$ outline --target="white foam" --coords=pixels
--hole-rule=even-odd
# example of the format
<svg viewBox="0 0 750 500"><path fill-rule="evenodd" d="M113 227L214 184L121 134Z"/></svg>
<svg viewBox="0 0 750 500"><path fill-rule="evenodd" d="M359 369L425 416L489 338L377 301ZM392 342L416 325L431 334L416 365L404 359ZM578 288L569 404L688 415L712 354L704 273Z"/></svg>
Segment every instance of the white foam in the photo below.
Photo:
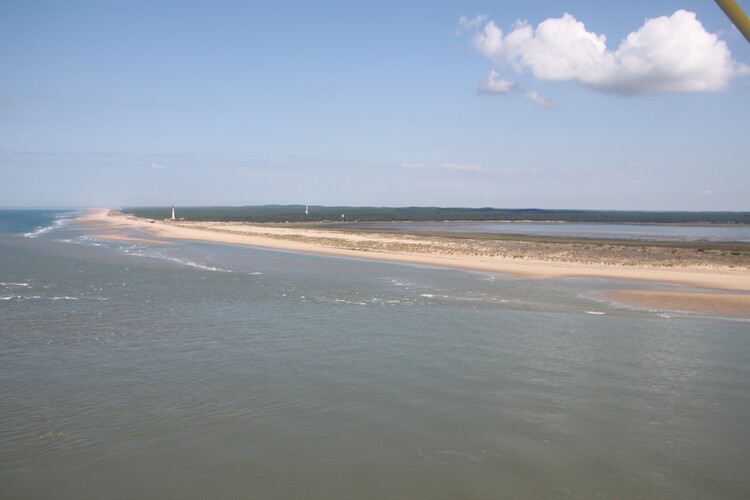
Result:
<svg viewBox="0 0 750 500"><path fill-rule="evenodd" d="M56 227L53 225L54 226L40 227L38 228L33 231L25 233L24 234L25 237L30 238L35 238L52 230Z"/></svg>
<svg viewBox="0 0 750 500"><path fill-rule="evenodd" d="M30 238L35 238L41 235L51 231L65 225L77 216L78 212L65 212L67 213L60 214L56 216L56 220L53 221L52 225L44 227L39 227L32 231L25 233L24 232L24 236Z"/></svg>
<svg viewBox="0 0 750 500"><path fill-rule="evenodd" d="M98 241L101 241L86 235L85 235L80 238L79 244L85 244L91 246L99 247L106 246L106 245Z"/></svg>
<svg viewBox="0 0 750 500"><path fill-rule="evenodd" d="M393 304L410 303L406 300L402 301L401 299L390 299L378 297L374 297L370 299L371 303L383 305L392 304Z"/></svg>
<svg viewBox="0 0 750 500"><path fill-rule="evenodd" d="M187 260L175 259L168 259L188 266L197 268L203 270L209 271L230 273L233 271L221 268L191 261Z"/></svg>
<svg viewBox="0 0 750 500"><path fill-rule="evenodd" d="M230 270L193 261L188 259L171 256L160 252L151 250L147 247L134 246L129 248L125 248L123 251L129 255L140 257L153 258L163 260L165 260L179 264L207 271L229 273L233 272Z"/></svg>
<svg viewBox="0 0 750 500"><path fill-rule="evenodd" d="M21 286L26 287L30 286L30 283L26 282L27 283L13 282L0 282L0 286Z"/></svg>
<svg viewBox="0 0 750 500"><path fill-rule="evenodd" d="M496 276L492 274L482 273L477 273L478 275L478 279L482 281L496 281Z"/></svg>
<svg viewBox="0 0 750 500"><path fill-rule="evenodd" d="M603 315L607 314L605 312L597 311L585 311L586 314L595 315Z"/></svg>
<svg viewBox="0 0 750 500"><path fill-rule="evenodd" d="M401 287L408 289L410 283L406 283L397 278L385 277L381 278L380 279L380 280L385 281L389 283L394 286Z"/></svg>

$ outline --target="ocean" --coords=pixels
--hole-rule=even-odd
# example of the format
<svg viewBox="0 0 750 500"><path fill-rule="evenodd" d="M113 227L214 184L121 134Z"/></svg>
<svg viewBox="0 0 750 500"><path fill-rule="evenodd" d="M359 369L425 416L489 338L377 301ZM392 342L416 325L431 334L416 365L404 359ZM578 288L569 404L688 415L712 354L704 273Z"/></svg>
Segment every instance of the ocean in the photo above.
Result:
<svg viewBox="0 0 750 500"><path fill-rule="evenodd" d="M526 280L503 275L320 256L225 245L178 241L162 245L102 240L71 221L80 212L53 210L0 210L0 496L4 499L154 498L407 498L411 499L502 498L749 498L750 486L750 321L630 307L607 301L605 290L687 288L674 286L590 279Z"/></svg>

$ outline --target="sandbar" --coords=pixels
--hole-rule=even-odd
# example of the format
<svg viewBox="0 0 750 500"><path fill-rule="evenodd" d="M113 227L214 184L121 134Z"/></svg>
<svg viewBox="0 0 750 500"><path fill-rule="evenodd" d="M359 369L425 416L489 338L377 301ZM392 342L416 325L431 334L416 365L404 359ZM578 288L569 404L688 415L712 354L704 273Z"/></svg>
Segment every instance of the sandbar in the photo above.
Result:
<svg viewBox="0 0 750 500"><path fill-rule="evenodd" d="M608 292L607 297L616 301L640 307L661 310L672 310L690 312L694 312L724 316L750 317L750 294L689 292L654 290L618 290Z"/></svg>
<svg viewBox="0 0 750 500"><path fill-rule="evenodd" d="M688 265L651 266L648 261L635 263L613 259L618 249L603 249L601 258L580 257L570 251L570 245L557 245L566 248L564 252L552 245L539 252L539 245L525 247L536 250L530 256L517 247L488 249L483 242L456 241L421 235L374 233L316 228L282 227L270 225L228 222L199 222L144 219L122 213L117 210L103 209L89 212L77 222L114 238L126 238L151 242L167 239L180 239L252 246L263 248L354 258L509 274L526 279L567 278L600 278L676 284L697 288L741 292L750 292L750 266L738 260L737 265L718 265L709 259ZM715 310L719 302L732 303L733 310L748 308L746 295L717 294L709 296L682 292L663 300L663 307L677 308L681 304L691 304L703 300ZM666 292L654 291L651 295L620 294L612 296L630 303L645 303Z"/></svg>

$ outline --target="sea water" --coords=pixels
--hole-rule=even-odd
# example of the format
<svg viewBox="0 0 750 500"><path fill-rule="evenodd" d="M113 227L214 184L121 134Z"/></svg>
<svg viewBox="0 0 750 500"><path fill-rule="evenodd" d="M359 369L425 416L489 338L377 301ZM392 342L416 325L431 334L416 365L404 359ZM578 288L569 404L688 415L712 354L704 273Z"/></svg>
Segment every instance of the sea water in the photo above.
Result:
<svg viewBox="0 0 750 500"><path fill-rule="evenodd" d="M521 280L502 275L308 255L225 245L177 242L162 245L102 240L71 221L76 211L2 211L0 217L0 497L5 498L648 498L747 498L750 494L750 324L742 320L627 307L607 301L603 291L647 286L606 280Z"/></svg>

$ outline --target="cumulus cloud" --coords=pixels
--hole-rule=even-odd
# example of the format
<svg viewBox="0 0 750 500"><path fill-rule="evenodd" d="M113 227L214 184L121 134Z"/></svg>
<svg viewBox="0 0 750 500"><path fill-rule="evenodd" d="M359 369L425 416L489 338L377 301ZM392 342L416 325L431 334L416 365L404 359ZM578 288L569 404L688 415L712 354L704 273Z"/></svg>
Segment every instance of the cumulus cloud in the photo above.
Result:
<svg viewBox="0 0 750 500"><path fill-rule="evenodd" d="M473 47L500 68L507 68L520 74L527 72L537 79L552 82L575 82L596 90L624 95L634 95L652 92L686 92L719 91L725 89L733 77L750 72L748 67L734 61L725 42L719 40L717 34L708 33L692 11L678 10L674 14L646 20L643 26L628 35L615 50L607 49L605 35L587 31L584 24L568 13L559 18L547 19L534 28L526 21L518 21L507 35L490 19L472 38ZM496 71L492 70L488 82Z"/></svg>
<svg viewBox="0 0 750 500"><path fill-rule="evenodd" d="M546 108L552 108L556 106L556 102L552 99L541 95L535 91L530 91L525 94L526 99L539 107Z"/></svg>
<svg viewBox="0 0 750 500"><path fill-rule="evenodd" d="M458 21L458 26L456 29L456 34L460 35L471 29L479 26L487 20L488 16L486 15L478 15L471 19L470 19L465 16L461 16Z"/></svg>
<svg viewBox="0 0 750 500"><path fill-rule="evenodd" d="M492 69L486 80L479 88L479 94L504 94L514 90L517 88L516 82L506 79L498 72Z"/></svg>
<svg viewBox="0 0 750 500"><path fill-rule="evenodd" d="M168 167L167 165L155 163L152 163L151 166L152 169L160 170L167 169Z"/></svg>

